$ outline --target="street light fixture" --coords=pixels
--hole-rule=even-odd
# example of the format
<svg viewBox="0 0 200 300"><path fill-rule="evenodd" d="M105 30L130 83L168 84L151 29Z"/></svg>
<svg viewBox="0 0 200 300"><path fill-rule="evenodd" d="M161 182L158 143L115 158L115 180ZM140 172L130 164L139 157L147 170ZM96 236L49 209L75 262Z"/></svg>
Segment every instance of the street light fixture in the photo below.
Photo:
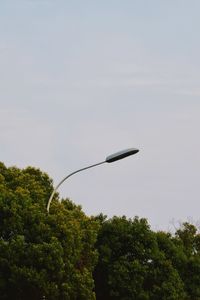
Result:
<svg viewBox="0 0 200 300"><path fill-rule="evenodd" d="M107 163L111 163L129 156L137 153L140 150L133 148L128 148L130 149L123 150L116 153L110 155L106 157L105 161L100 162L89 166L85 167L73 172L65 177L66 178L62 179L60 183L56 186L51 195L48 201L47 207L47 211L49 214L50 205L53 198L57 190L64 181L73 175L84 170L100 165L107 162Z"/></svg>

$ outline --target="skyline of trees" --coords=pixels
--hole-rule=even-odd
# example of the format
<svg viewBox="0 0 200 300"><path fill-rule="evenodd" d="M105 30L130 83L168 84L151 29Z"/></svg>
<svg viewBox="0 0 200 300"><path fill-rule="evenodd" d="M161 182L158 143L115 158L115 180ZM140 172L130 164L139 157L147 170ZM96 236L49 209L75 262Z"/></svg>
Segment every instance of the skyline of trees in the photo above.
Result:
<svg viewBox="0 0 200 300"><path fill-rule="evenodd" d="M200 300L200 235L197 227L187 222L183 223L174 234L163 231L153 231L148 223L147 219L133 216L133 218L119 217L108 218L102 214L88 218L79 206L67 199L60 199L57 193L51 204L50 214L46 210L46 205L53 188L53 182L46 173L32 167L21 169L14 167L7 168L4 164L0 162L0 300L23 299L37 300L41 299L80 300L132 300Z"/></svg>

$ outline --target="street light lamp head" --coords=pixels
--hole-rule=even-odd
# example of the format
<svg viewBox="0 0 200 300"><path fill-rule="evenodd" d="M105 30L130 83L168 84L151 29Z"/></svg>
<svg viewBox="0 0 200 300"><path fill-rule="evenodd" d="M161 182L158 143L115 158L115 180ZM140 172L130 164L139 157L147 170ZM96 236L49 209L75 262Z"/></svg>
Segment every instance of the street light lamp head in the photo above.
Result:
<svg viewBox="0 0 200 300"><path fill-rule="evenodd" d="M130 149L126 149L110 155L108 157L107 156L105 161L108 163L110 163L124 158L137 153L138 151L139 153L139 150L134 148L128 148Z"/></svg>

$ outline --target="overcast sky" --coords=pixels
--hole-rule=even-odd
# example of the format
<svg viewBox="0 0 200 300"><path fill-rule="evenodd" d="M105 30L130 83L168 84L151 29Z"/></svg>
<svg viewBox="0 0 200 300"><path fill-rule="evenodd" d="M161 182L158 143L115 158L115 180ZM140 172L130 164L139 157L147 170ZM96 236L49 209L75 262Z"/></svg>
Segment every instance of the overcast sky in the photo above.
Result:
<svg viewBox="0 0 200 300"><path fill-rule="evenodd" d="M199 15L200 1L165 0L124 0L78 1L56 0L2 0L0 4L0 120L1 160L8 166L15 165L21 168L31 165L37 167L46 172L53 178L55 184L69 173L77 169L103 160L108 155L124 148L135 147L140 149L139 154L115 163L103 165L76 175L63 184L60 190L61 197L69 197L76 203L82 205L84 212L89 215L102 212L110 217L114 215L132 217L136 215L147 218L154 229L170 229L173 223L190 220L198 222L200 218L200 141L199 137L200 121L200 21Z"/></svg>

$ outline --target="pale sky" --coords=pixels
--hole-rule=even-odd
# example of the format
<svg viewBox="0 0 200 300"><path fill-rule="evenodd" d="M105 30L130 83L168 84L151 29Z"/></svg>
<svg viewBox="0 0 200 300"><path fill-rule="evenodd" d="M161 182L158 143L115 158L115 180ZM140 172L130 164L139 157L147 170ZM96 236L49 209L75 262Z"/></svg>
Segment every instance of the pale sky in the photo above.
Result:
<svg viewBox="0 0 200 300"><path fill-rule="evenodd" d="M0 4L0 119L1 161L8 166L16 165L21 168L31 165L48 173L56 184L69 173L83 167L103 160L108 155L125 148L133 147L141 149L138 154L115 163L103 165L76 175L63 184L60 190L61 197L68 197L81 206L86 214L95 215L102 212L110 217L114 215L132 217L136 215L147 218L153 229L171 229L173 223L190 220L200 222L200 142L199 138L200 118L200 20L199 16L200 1L165 0L123 0L80 1L54 0L2 0Z"/></svg>

